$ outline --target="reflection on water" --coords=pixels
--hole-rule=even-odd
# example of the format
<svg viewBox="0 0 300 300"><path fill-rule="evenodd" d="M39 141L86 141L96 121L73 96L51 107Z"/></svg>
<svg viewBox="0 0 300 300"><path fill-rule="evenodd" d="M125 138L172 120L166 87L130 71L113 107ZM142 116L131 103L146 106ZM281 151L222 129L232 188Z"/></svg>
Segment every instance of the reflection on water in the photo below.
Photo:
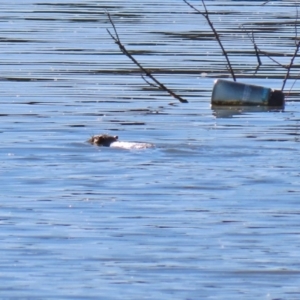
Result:
<svg viewBox="0 0 300 300"><path fill-rule="evenodd" d="M212 105L212 107L213 115L218 118L231 118L238 115L249 114L253 113L266 112L284 112L284 108L283 107L279 107L259 106L218 106Z"/></svg>
<svg viewBox="0 0 300 300"><path fill-rule="evenodd" d="M195 13L182 1L93 1L16 0L0 4L1 24L0 44L1 50L1 160L0 223L1 257L0 294L3 299L37 298L78 299L299 299L299 292L299 191L299 132L300 120L297 82L288 97L284 111L258 107L218 108L210 106L211 89L216 78L229 76L225 61L204 19ZM283 64L288 64L295 49L295 1L271 1L268 5L258 6L263 1L207 1L208 8L233 63L240 81L280 89L286 70L275 66L266 56L257 75L253 77L257 62L252 45L246 34L240 32L239 26L255 31L255 40L263 50L269 51ZM149 86L141 79L139 70L121 54L107 33L108 22L105 9L112 14L122 40L144 66L152 69L162 82L188 100L189 104L181 104L161 91ZM87 141L90 136L102 133L117 135L123 143L135 142L155 144L151 149L123 149L91 146ZM296 77L296 67L291 74Z"/></svg>

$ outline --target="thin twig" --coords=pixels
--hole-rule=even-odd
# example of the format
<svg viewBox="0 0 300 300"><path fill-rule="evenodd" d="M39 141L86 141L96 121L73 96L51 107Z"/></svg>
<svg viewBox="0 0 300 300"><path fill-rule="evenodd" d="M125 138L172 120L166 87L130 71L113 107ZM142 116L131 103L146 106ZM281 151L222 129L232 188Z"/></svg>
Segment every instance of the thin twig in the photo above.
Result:
<svg viewBox="0 0 300 300"><path fill-rule="evenodd" d="M197 12L197 13L202 15L207 21L214 34L215 37L226 59L228 67L232 76L233 80L236 81L236 77L234 73L234 71L232 67L227 53L224 48L219 36L219 35L209 17L209 14L205 3L204 0L202 0L202 4L204 8L205 12L202 12L195 7L186 0L183 0L188 6Z"/></svg>
<svg viewBox="0 0 300 300"><path fill-rule="evenodd" d="M276 64L281 67L287 69L287 66L283 65L279 62L270 56L269 52L263 51L258 47L256 43L254 38L254 34L252 30L251 35L249 33L244 27L245 26L240 26L245 33L247 34L253 45L256 53L256 56L259 57L258 63L260 63L262 65L260 58L259 53L262 54L267 57L271 60Z"/></svg>
<svg viewBox="0 0 300 300"><path fill-rule="evenodd" d="M283 68L287 69L287 66L282 64L270 56L270 52L265 52L267 51L260 50L260 49L257 45L257 48L259 52L260 53L264 55L274 62L274 63Z"/></svg>
<svg viewBox="0 0 300 300"><path fill-rule="evenodd" d="M144 75L141 75L142 78L148 85L159 89L160 88L156 85L150 82L146 79Z"/></svg>
<svg viewBox="0 0 300 300"><path fill-rule="evenodd" d="M257 58L258 64L257 66L254 74L255 74L259 71L258 70L262 64L259 54L258 48L256 43L255 40L254 33L252 30L252 39L251 39L253 43L255 51L256 56Z"/></svg>
<svg viewBox="0 0 300 300"><path fill-rule="evenodd" d="M297 47L297 41L296 41L298 37L298 30L297 26L299 15L298 8L296 5L296 13L295 28L295 44Z"/></svg>
<svg viewBox="0 0 300 300"><path fill-rule="evenodd" d="M290 94L292 90L300 75L300 73L298 73L296 77L296 78L291 86L290 90L289 91L286 96L289 95L290 95Z"/></svg>
<svg viewBox="0 0 300 300"><path fill-rule="evenodd" d="M262 6L266 4L272 0L269 0L265 2L262 4Z"/></svg>
<svg viewBox="0 0 300 300"><path fill-rule="evenodd" d="M110 16L109 12L106 11L106 13L113 28L116 36L117 37L113 39L117 39L115 40L120 41L120 39L117 31L113 21L112 22L111 14ZM108 30L107 28L107 30L111 36L112 36Z"/></svg>
<svg viewBox="0 0 300 300"><path fill-rule="evenodd" d="M283 91L287 80L288 80L291 68L292 68L294 60L296 57L300 47L300 41L299 41L296 46L296 48L294 54L288 67L288 68L285 78L284 78L282 87L281 91Z"/></svg>
<svg viewBox="0 0 300 300"><path fill-rule="evenodd" d="M287 80L288 80L292 66L293 66L294 60L296 57L298 53L300 46L300 41L297 42L297 35L298 31L297 31L298 13L298 8L296 5L296 12L295 29L295 44L296 48L293 56L288 67L286 75L283 81L283 83L281 91L283 91ZM294 85L296 81L295 81L293 85L292 86Z"/></svg>
<svg viewBox="0 0 300 300"><path fill-rule="evenodd" d="M297 46L298 30L297 25L299 17L299 14L298 7L296 4L296 13L295 28L295 45ZM289 89L288 96L291 92L291 91L293 88L299 77L300 73L299 72L297 76L296 77L296 78L291 86L290 91Z"/></svg>
<svg viewBox="0 0 300 300"><path fill-rule="evenodd" d="M257 56L258 64L261 65L262 65L261 60L259 54L257 45L255 41L254 32L252 32L252 38L255 50L256 56Z"/></svg>
<svg viewBox="0 0 300 300"><path fill-rule="evenodd" d="M141 71L154 82L160 88L168 93L173 97L177 99L181 102L185 103L189 102L178 95L168 88L154 77L154 75L148 70L143 67L128 51L123 44L122 44L117 32L116 28L110 15L107 11L106 13L112 26L114 30L115 36L107 29L107 32L119 47L122 53L126 55L136 66L138 66ZM151 86L155 86L152 83Z"/></svg>

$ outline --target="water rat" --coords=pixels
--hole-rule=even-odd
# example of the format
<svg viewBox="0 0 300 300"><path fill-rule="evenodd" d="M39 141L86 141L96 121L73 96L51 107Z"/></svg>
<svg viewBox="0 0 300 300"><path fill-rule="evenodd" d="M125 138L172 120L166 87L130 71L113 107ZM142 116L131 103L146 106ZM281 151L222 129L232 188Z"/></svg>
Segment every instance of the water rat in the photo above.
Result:
<svg viewBox="0 0 300 300"><path fill-rule="evenodd" d="M91 137L88 141L90 143L98 146L102 146L118 148L127 149L140 149L153 148L154 146L153 144L147 143L127 142L122 142L118 140L118 136L112 136L105 134L101 134L103 135L95 135Z"/></svg>

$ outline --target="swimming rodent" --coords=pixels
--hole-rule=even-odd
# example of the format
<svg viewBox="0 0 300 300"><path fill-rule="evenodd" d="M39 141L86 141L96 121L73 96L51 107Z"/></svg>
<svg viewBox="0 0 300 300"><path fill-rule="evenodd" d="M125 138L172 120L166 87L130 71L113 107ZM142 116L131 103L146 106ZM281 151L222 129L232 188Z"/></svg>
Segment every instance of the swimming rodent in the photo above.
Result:
<svg viewBox="0 0 300 300"><path fill-rule="evenodd" d="M99 146L127 149L141 149L152 148L155 146L152 144L148 143L128 142L122 142L118 140L118 136L112 136L105 134L101 134L103 135L95 135L91 137L88 141L90 143Z"/></svg>
<svg viewBox="0 0 300 300"><path fill-rule="evenodd" d="M112 143L117 141L118 140L118 136L112 136L104 134L102 135L95 135L91 137L88 141L89 142L92 144L94 144L100 146L104 146L109 147Z"/></svg>

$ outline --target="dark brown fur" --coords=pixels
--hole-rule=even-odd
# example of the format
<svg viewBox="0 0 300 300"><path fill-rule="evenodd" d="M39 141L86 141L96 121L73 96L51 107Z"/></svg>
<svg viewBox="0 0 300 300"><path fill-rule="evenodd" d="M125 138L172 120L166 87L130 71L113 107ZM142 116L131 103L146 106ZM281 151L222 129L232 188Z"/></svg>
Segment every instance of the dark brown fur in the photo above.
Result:
<svg viewBox="0 0 300 300"><path fill-rule="evenodd" d="M91 137L88 141L89 142L92 144L94 144L100 146L104 146L109 147L111 144L112 143L118 140L118 136L112 136L104 134L102 135L96 135Z"/></svg>

